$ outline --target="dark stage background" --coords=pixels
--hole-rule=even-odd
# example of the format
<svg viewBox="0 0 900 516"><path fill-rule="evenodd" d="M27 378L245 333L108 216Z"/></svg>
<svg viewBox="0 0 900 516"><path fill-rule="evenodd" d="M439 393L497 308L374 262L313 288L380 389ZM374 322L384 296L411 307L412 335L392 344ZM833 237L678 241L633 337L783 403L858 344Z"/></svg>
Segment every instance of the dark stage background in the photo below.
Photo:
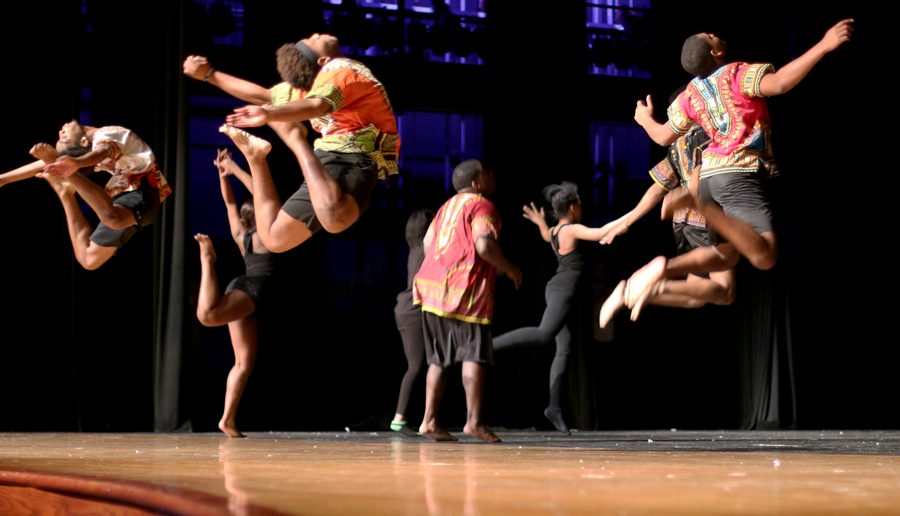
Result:
<svg viewBox="0 0 900 516"><path fill-rule="evenodd" d="M481 66L423 61L415 56L361 58L385 84L398 114L427 126L423 112L479 119L477 146L501 184L495 199L505 222L502 246L526 273L519 293L499 279L494 334L540 321L544 286L556 266L551 252L519 210L547 184L566 179L580 183L588 224L600 224L624 213L650 184L646 175L617 174L594 163L590 135L594 120L631 127L634 101L652 92L660 120L668 93L688 79L677 62L686 35L711 30L728 39L733 57L782 65L812 46L841 17L857 19L854 41L825 58L795 90L770 102L781 170L781 255L777 269L764 274L742 267L736 304L691 311L650 308L637 324L619 317L612 332L591 331L595 318L586 302L571 361L566 415L580 429L715 428L895 428L900 424L894 296L898 289L891 248L895 204L886 197L896 189L890 163L895 106L883 12L862 2L840 8L763 0L750 12L710 7L689 13L681 2L655 2L648 14L629 28L639 44L619 51L651 72L651 79L589 75L584 5L578 2L487 2L484 29L465 43L484 60ZM230 20L208 2L83 0L46 5L29 1L6 11L2 171L24 164L31 144L54 140L58 127L73 116L93 125L126 125L152 145L175 191L153 231L139 235L98 272L83 271L73 259L59 202L44 181L32 180L0 188L3 289L0 295L0 431L214 431L222 409L225 377L233 359L226 328L201 328L194 316L200 267L193 232L210 232L217 244L222 285L243 270L239 255L230 240L211 162L216 147L229 143L214 128L236 103L211 87L180 75L186 54L207 54L216 67L265 85L277 83L273 52L279 45L328 28L320 2L245 1L240 44L219 44ZM391 419L405 363L392 312L396 293L404 288L406 252L402 226L412 209L437 207L449 196L444 179L408 157L400 178L378 188L370 212L345 235L321 235L283 256L276 304L261 317L259 356L238 416L244 431L286 430L381 429ZM511 351L499 356L490 374L485 413L491 426L549 428L543 417L552 348ZM595 302L622 277L657 254L673 254L669 227L650 216L607 248L593 247ZM278 141L271 162L284 195L296 188L300 170ZM443 406L443 419L451 427L464 423L464 398L454 369ZM638 137L629 152L653 164L664 150ZM424 386L415 390L408 416L420 421ZM432 131L424 130L403 149L426 149ZM358 26L335 32L345 43L363 38ZM369 39L397 37L389 31L366 33ZM477 156L447 155L446 162Z"/></svg>

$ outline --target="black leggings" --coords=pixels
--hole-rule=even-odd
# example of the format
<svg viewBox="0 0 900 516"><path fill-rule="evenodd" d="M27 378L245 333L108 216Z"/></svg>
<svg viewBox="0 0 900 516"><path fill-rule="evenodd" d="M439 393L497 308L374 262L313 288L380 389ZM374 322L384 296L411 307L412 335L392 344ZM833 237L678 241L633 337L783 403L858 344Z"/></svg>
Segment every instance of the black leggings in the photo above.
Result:
<svg viewBox="0 0 900 516"><path fill-rule="evenodd" d="M400 333L407 362L407 369L401 382L396 412L405 416L411 391L418 376L421 372L425 364L425 343L421 311L413 317L409 315L395 316L398 328Z"/></svg>
<svg viewBox="0 0 900 516"><path fill-rule="evenodd" d="M575 281L559 281L565 279L557 275L548 282L545 292L546 307L539 327L524 327L508 332L493 339L493 347L497 351L518 346L532 346L549 344L555 338L556 352L550 370L549 386L550 390L549 409L559 411L562 391L562 377L566 370L571 347L571 333L567 324L567 317L570 311L575 291Z"/></svg>

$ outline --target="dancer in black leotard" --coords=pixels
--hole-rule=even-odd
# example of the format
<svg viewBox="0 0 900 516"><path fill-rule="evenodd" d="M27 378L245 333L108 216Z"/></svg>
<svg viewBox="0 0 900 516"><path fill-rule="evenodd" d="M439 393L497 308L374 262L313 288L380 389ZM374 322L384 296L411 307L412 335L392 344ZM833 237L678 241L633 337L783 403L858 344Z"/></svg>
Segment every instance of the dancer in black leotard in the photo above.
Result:
<svg viewBox="0 0 900 516"><path fill-rule="evenodd" d="M252 178L232 161L229 153L223 150L218 153L215 163L219 171L221 193L227 209L230 229L235 242L243 254L247 273L229 283L224 295L220 295L214 265L216 254L211 240L207 235L198 233L195 237L200 246L201 280L197 311L197 317L204 326L215 326L228 325L236 361L227 378L224 413L218 427L230 437L245 437L236 427L236 412L255 360L257 348L257 321L254 315L264 295L265 286L274 269L274 257L263 245L256 233L254 210L252 199L244 202L238 210L228 177L233 174L252 192Z"/></svg>
<svg viewBox="0 0 900 516"><path fill-rule="evenodd" d="M575 301L577 286L582 273L584 260L581 252L577 247L577 240L600 241L612 227L590 228L580 224L582 212L576 184L568 182L550 186L544 189L543 194L550 203L558 224L551 228L546 224L543 208L537 209L533 203L523 207L523 216L537 225L544 240L550 244L559 261L556 273L546 285L545 296L547 305L539 327L521 327L494 338L494 348L498 351L517 346L548 344L555 339L556 351L550 370L550 395L549 406L543 411L548 420L561 432L568 432L568 427L563 419L561 407L562 377L566 370L571 341L571 333L567 323L568 316Z"/></svg>
<svg viewBox="0 0 900 516"><path fill-rule="evenodd" d="M425 343L421 307L413 305L412 290L413 279L424 259L423 240L434 214L431 210L417 210L410 215L406 225L406 239L409 247L407 288L398 294L394 312L397 328L400 334L407 362L407 368L401 383L396 412L390 426L393 431L415 433L407 428L406 411L411 391L417 378L425 365Z"/></svg>

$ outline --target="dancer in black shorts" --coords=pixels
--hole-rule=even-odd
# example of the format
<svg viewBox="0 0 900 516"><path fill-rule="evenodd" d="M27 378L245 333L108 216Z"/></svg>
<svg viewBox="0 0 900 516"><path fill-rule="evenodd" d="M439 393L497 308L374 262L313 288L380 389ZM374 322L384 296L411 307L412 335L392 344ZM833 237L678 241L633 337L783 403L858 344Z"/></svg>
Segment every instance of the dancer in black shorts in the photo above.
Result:
<svg viewBox="0 0 900 516"><path fill-rule="evenodd" d="M284 82L270 90L214 69L203 56L189 56L184 63L184 73L194 78L210 82L227 92L253 104L235 110L221 130L231 138L246 157L255 185L254 198L259 234L267 248L274 252L283 252L301 244L322 228L331 233L340 233L354 224L365 210L377 180L396 173L399 144L396 119L384 87L363 64L342 56L336 36L325 34L314 34L297 42L283 45L277 52L277 68ZM266 157L272 145L237 128L265 126L269 125L296 156L305 180L294 195L282 204L272 180ZM305 120L322 135L312 146L307 142Z"/></svg>
<svg viewBox="0 0 900 516"><path fill-rule="evenodd" d="M713 33L699 33L688 37L682 48L682 67L695 78L668 108L668 120L665 125L654 121L651 97L637 103L634 118L657 144L668 145L695 123L700 124L712 141L703 154L702 166L698 171L699 195L680 190L671 201L673 207L693 206L704 215L710 227L723 238L715 247L701 248L668 261L660 255L629 278L625 302L632 310L632 319L636 319L647 300L655 294L663 278L693 273L728 269L743 255L757 268L767 270L774 266L777 258L777 244L771 221L771 213L763 182L778 173L772 154L770 121L765 98L783 94L794 88L822 58L849 40L853 30L853 19L845 19L830 28L819 42L805 53L777 71L769 63L726 62L727 44Z"/></svg>
<svg viewBox="0 0 900 516"><path fill-rule="evenodd" d="M256 232L252 200L247 200L238 208L228 177L232 175L239 179L252 194L253 188L251 177L233 162L229 153L223 150L218 153L215 163L219 172L221 193L226 206L231 234L244 257L246 273L230 282L222 296L219 292L216 272L214 266L216 256L212 241L207 235L198 233L195 237L200 246L201 280L197 311L198 320L207 327L228 325L235 356L235 363L228 375L223 416L217 426L230 437L245 437L236 426L236 416L239 403L255 361L257 349L257 320L254 314L264 301L266 286L274 268L274 255L268 252L261 242Z"/></svg>
<svg viewBox="0 0 900 516"><path fill-rule="evenodd" d="M649 173L654 182L634 209L610 224L612 229L601 243L610 243L614 237L626 231L631 224L642 217L663 200L662 219L671 218L678 254L682 255L706 248L711 251L717 242L714 235L708 230L705 218L700 212L686 207L674 209L668 201L667 193L689 187L692 170L699 165L702 150L710 140L701 127L695 125L670 146L666 157L651 169ZM709 303L721 305L731 304L735 297L733 268L705 273L690 273L681 278L670 278L661 280L654 292L645 302L656 305L685 308L699 308ZM607 325L618 310L625 307L627 282L623 280L617 286L604 303L600 311L599 324L601 328Z"/></svg>

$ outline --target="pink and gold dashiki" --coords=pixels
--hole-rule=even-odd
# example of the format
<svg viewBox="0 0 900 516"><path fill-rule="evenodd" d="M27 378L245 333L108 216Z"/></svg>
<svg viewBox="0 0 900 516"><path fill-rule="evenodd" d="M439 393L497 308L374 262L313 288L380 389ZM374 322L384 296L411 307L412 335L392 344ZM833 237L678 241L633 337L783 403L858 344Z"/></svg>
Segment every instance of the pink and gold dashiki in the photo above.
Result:
<svg viewBox="0 0 900 516"><path fill-rule="evenodd" d="M497 239L500 231L500 221L498 211L491 201L476 193L458 193L444 204L437 213L424 238L425 258L414 280L413 289L414 304L421 306L423 311L430 312L442 317L451 318L471 323L490 324L493 313L493 294L495 275L494 267L479 256L474 243L481 237Z"/></svg>
<svg viewBox="0 0 900 516"><path fill-rule="evenodd" d="M770 178L778 173L772 154L769 116L765 99L759 89L762 78L775 70L771 64L752 64L739 62L725 65L705 78L695 77L668 109L668 127L676 134L685 134L694 122L700 124L712 141L704 152L700 179L723 173L763 171Z"/></svg>

